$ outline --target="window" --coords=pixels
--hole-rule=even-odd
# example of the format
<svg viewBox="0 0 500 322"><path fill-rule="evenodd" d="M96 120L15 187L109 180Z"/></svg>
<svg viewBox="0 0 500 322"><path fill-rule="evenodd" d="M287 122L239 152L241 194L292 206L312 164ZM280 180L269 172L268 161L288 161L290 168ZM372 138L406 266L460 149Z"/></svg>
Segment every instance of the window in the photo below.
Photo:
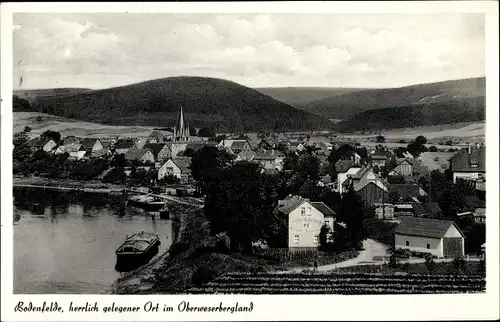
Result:
<svg viewBox="0 0 500 322"><path fill-rule="evenodd" d="M426 244L426 248L429 249L430 249L430 244Z"/></svg>
<svg viewBox="0 0 500 322"><path fill-rule="evenodd" d="M298 244L299 242L299 235L295 235L294 238L294 244Z"/></svg>
<svg viewBox="0 0 500 322"><path fill-rule="evenodd" d="M307 215L310 216L311 216L311 207L307 207Z"/></svg>
<svg viewBox="0 0 500 322"><path fill-rule="evenodd" d="M301 215L305 215L306 209L305 211L305 207L301 207Z"/></svg>
<svg viewBox="0 0 500 322"><path fill-rule="evenodd" d="M405 245L408 246L410 246L409 241L405 241Z"/></svg>
<svg viewBox="0 0 500 322"><path fill-rule="evenodd" d="M313 241L315 244L319 243L319 236L317 235L315 236L314 237Z"/></svg>

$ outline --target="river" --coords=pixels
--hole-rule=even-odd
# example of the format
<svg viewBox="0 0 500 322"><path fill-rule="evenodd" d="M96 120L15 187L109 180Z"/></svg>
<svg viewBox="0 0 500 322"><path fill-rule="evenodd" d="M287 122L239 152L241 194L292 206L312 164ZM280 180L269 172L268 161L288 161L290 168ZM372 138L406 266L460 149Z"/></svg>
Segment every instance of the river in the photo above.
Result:
<svg viewBox="0 0 500 322"><path fill-rule="evenodd" d="M115 251L128 236L140 231L144 231L159 234L161 244L157 257L167 250L179 228L178 221L156 219L141 209L126 206L123 196L110 196L106 194L65 192L28 188L14 188L14 213L21 216L20 220L14 224L13 230L14 240L14 294L52 294L56 293L77 294L105 294L110 292L112 284L122 275L114 269L116 261Z"/></svg>

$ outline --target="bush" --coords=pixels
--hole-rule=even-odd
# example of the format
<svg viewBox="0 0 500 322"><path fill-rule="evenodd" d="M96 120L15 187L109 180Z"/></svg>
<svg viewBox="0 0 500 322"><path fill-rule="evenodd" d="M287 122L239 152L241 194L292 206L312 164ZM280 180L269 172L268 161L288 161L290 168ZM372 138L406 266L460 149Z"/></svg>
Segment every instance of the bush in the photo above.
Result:
<svg viewBox="0 0 500 322"><path fill-rule="evenodd" d="M170 247L168 253L169 251L170 256L174 257L181 253L186 251L189 247L187 244L178 242L174 242Z"/></svg>
<svg viewBox="0 0 500 322"><path fill-rule="evenodd" d="M398 268L400 264L399 262L399 258L395 255L393 253L390 257L389 263L389 267L394 268Z"/></svg>
<svg viewBox="0 0 500 322"><path fill-rule="evenodd" d="M192 275L191 282L193 285L200 286L211 281L215 279L215 272L212 270L208 268L204 267L198 267Z"/></svg>
<svg viewBox="0 0 500 322"><path fill-rule="evenodd" d="M435 270L436 268L436 264L433 259L433 256L429 254L426 257L425 255L425 260L426 260L425 264L428 271L428 272L432 274Z"/></svg>
<svg viewBox="0 0 500 322"><path fill-rule="evenodd" d="M465 270L466 262L463 257L459 256L459 257L454 258L453 264L457 272L464 272Z"/></svg>

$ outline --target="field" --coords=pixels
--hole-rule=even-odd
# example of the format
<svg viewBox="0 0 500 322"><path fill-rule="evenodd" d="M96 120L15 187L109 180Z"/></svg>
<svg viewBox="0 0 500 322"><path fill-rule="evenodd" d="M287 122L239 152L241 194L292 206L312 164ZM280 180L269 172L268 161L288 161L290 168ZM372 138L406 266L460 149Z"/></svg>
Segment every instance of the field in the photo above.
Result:
<svg viewBox="0 0 500 322"><path fill-rule="evenodd" d="M417 274L402 274L352 273L345 272L343 273L332 273L316 274L306 273L284 274L262 273L229 273L200 287L191 288L187 293L198 294L332 294L352 295L357 294L414 294L479 293L485 291L485 280L483 275L439 275Z"/></svg>
<svg viewBox="0 0 500 322"><path fill-rule="evenodd" d="M150 126L111 126L95 123L83 122L61 117L42 113L30 112L13 112L13 134L23 130L25 126L32 127L32 135L39 135L47 130L51 130L60 132L62 136L73 135L79 137L96 137L115 136L134 137L149 136L154 127ZM41 116L41 120L36 119Z"/></svg>
<svg viewBox="0 0 500 322"><path fill-rule="evenodd" d="M432 143L437 143L444 140L458 140L464 143L469 142L484 142L485 138L485 122L469 122L467 123L459 123L417 127L387 130L379 133L385 137L386 142L402 140L411 140L415 138L419 135L423 135ZM359 140L374 141L378 134L370 134L366 135L362 134L347 134L341 136L344 137Z"/></svg>

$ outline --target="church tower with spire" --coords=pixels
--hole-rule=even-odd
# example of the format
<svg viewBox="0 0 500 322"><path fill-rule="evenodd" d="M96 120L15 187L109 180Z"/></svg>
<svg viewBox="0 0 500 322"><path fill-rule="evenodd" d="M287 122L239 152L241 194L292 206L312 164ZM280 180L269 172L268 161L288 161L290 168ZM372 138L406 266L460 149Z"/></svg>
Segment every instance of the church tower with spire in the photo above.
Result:
<svg viewBox="0 0 500 322"><path fill-rule="evenodd" d="M185 121L184 118L183 108L181 104L178 122L177 126L173 129L174 131L173 136L174 142L186 142L190 141L190 134L189 127Z"/></svg>

